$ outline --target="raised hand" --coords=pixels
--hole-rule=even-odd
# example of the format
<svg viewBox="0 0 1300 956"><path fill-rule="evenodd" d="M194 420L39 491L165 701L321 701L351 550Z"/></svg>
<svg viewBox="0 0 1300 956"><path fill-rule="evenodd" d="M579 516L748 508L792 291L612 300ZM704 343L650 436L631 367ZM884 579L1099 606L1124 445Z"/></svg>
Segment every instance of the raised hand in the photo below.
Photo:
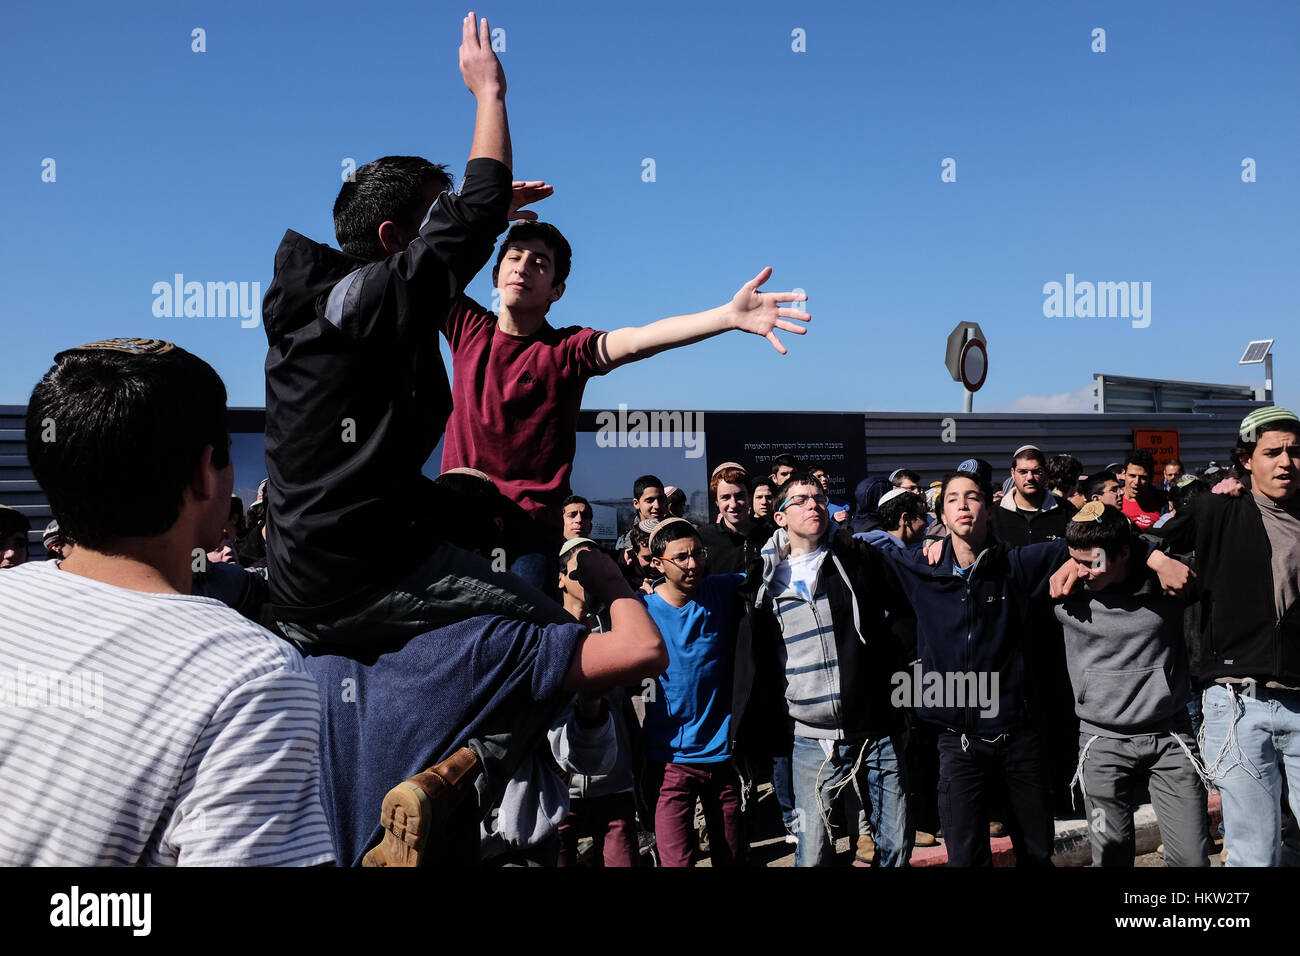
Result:
<svg viewBox="0 0 1300 956"><path fill-rule="evenodd" d="M508 221L537 221L538 217L535 211L529 210L521 210L521 207L546 198L553 194L553 187L541 181L514 181L512 185L513 195L508 217Z"/></svg>
<svg viewBox="0 0 1300 956"><path fill-rule="evenodd" d="M503 69L491 45L489 24L486 18L479 21L472 10L462 21L462 43L459 49L459 62L462 75L470 92L479 100L485 96L504 96L506 89L506 81Z"/></svg>
<svg viewBox="0 0 1300 956"><path fill-rule="evenodd" d="M810 321L811 315L803 311L781 306L782 302L805 302L807 298L805 293L785 292L769 293L757 291L771 277L772 267L766 267L754 279L742 286L729 305L731 313L731 327L766 337L780 354L786 354L787 350L774 333L776 329L800 335L806 334L807 329L788 320Z"/></svg>

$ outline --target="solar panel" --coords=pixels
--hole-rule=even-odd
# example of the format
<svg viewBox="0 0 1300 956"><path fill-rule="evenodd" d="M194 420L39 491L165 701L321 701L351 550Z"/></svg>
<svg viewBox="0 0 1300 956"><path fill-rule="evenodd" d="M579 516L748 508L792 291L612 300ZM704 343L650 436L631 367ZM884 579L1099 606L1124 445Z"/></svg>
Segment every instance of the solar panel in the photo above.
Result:
<svg viewBox="0 0 1300 956"><path fill-rule="evenodd" d="M1248 346L1239 364L1256 364L1262 362L1266 356L1274 340L1260 340L1252 341Z"/></svg>

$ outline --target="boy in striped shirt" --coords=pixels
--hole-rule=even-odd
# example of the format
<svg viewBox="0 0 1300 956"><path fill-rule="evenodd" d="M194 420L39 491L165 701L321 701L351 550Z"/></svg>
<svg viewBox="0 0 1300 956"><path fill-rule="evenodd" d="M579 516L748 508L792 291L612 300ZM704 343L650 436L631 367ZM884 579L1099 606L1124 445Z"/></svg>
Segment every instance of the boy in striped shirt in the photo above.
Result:
<svg viewBox="0 0 1300 956"><path fill-rule="evenodd" d="M190 595L192 564L217 542L228 509L233 478L223 383L208 364L168 342L117 338L64 351L32 393L26 423L28 458L64 532L77 546L61 561L32 562L1 576L0 599L6 618L0 641L0 865L314 865L334 860L319 794L319 703L314 682L294 648L213 599Z"/></svg>

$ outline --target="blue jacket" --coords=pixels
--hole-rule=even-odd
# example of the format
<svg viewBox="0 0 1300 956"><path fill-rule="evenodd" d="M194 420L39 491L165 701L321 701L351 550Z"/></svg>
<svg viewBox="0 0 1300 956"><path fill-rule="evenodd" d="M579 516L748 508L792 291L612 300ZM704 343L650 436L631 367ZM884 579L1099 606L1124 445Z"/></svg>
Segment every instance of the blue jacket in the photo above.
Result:
<svg viewBox="0 0 1300 956"><path fill-rule="evenodd" d="M916 714L928 722L954 730L992 736L1028 725L1033 715L1031 690L1023 653L1028 634L1030 598L1046 595L1049 578L1069 554L1064 539L1012 549L992 538L964 579L955 571L951 538L945 540L941 562L931 567L923 552L891 548L880 551L897 571L901 586L916 613L917 648L922 674L986 674L986 680L997 677L997 705L994 713L984 714L977 703L969 700L966 707L925 705L917 700Z"/></svg>

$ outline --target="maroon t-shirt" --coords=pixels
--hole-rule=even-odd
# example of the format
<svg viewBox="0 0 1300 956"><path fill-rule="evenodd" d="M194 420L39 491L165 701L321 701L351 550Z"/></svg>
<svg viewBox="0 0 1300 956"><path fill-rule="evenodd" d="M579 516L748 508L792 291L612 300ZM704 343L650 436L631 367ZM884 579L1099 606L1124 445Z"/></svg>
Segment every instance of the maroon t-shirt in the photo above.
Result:
<svg viewBox="0 0 1300 956"><path fill-rule="evenodd" d="M561 529L561 501L571 493L569 481L576 447L576 428L584 387L589 378L600 373L596 349L600 332L590 328L543 326L531 336L519 337L498 330L496 315L462 295L448 312L444 329L453 356L453 407L445 435L441 470L471 466L493 478L501 492L524 508L535 520L552 531Z"/></svg>

